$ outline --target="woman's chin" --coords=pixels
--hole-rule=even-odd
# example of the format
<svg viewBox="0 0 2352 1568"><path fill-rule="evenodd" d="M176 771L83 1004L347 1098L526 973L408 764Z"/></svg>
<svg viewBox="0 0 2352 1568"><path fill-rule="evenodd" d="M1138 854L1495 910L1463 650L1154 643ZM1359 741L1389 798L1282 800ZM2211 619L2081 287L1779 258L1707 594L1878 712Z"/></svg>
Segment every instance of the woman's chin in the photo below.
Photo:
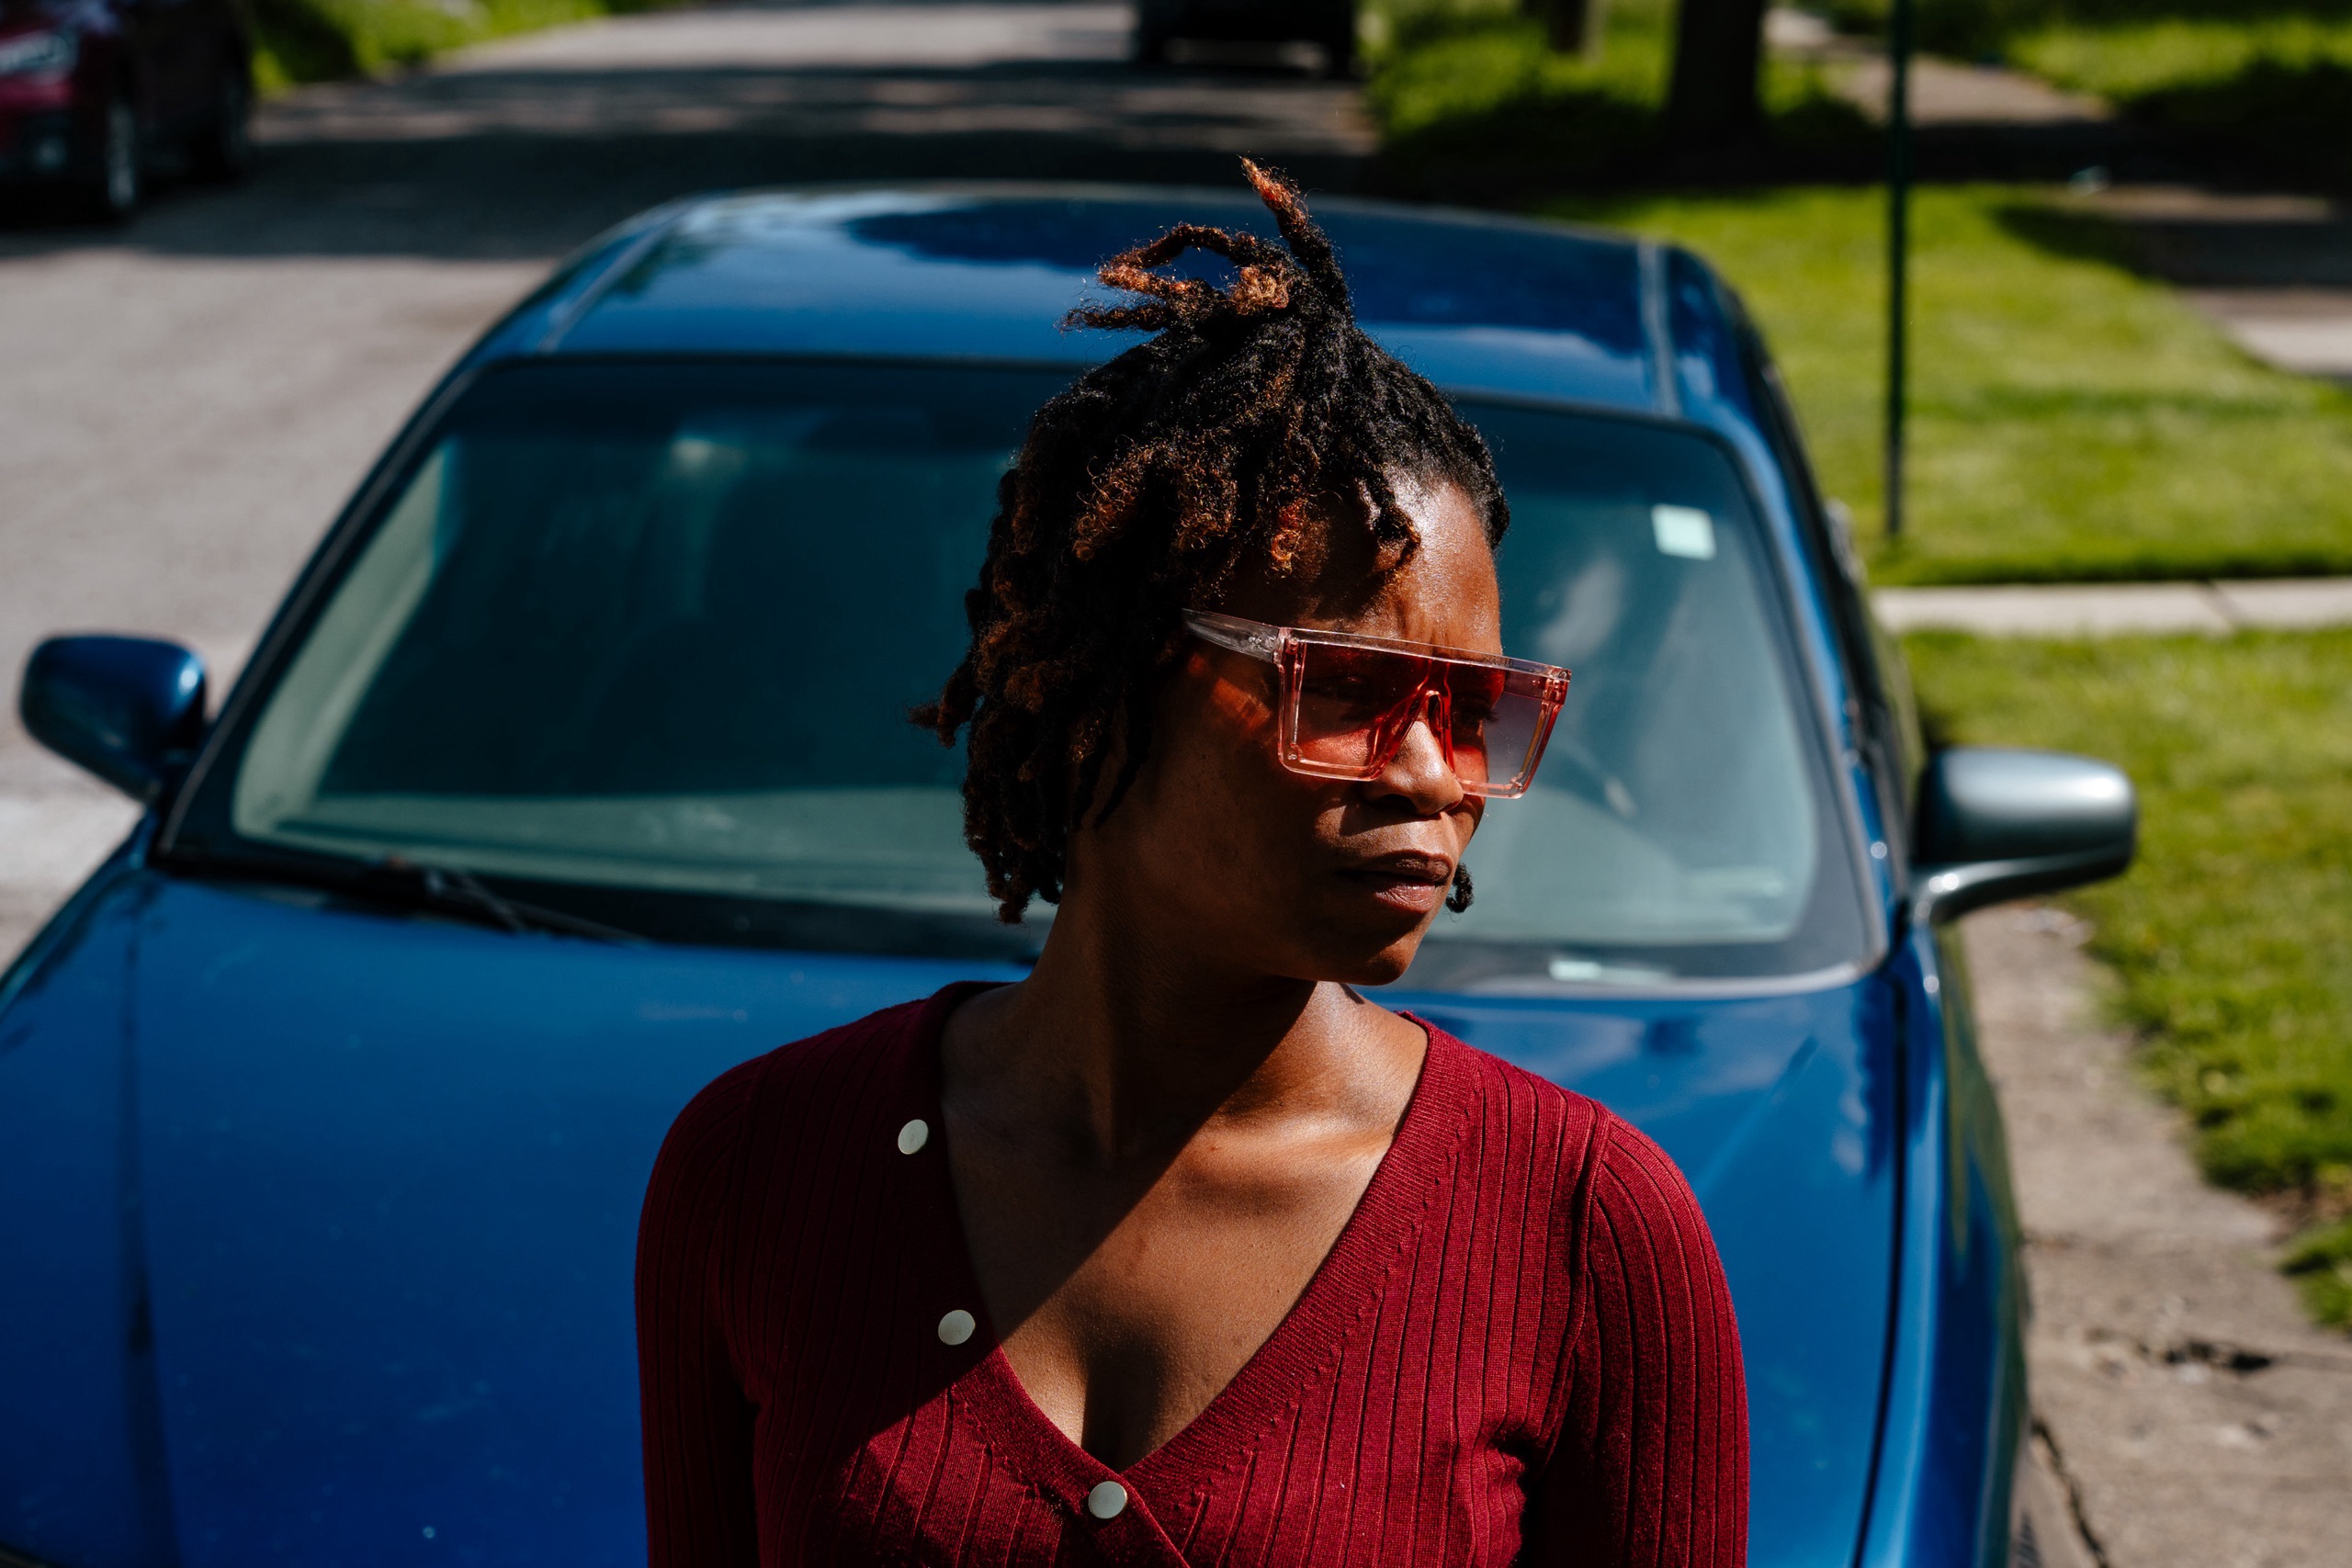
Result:
<svg viewBox="0 0 2352 1568"><path fill-rule="evenodd" d="M1328 960L1318 978L1333 980L1358 987L1383 987L1399 980L1409 969L1420 944L1427 925L1418 921L1413 929L1383 943L1375 940L1344 951L1335 942L1323 956Z"/></svg>

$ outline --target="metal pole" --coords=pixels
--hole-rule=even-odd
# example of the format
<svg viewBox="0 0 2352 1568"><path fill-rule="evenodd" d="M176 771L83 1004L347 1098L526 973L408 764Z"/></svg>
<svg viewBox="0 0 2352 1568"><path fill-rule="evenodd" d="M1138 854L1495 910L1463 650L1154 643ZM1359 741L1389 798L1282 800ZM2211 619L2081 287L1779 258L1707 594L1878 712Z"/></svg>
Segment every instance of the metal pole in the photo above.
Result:
<svg viewBox="0 0 2352 1568"><path fill-rule="evenodd" d="M1907 274L1911 170L1911 131L1908 103L1908 85L1913 33L1913 0L1892 0L1888 44L1891 73L1888 110L1888 336L1883 487L1886 536L1900 538L1905 522L1905 432L1906 404Z"/></svg>

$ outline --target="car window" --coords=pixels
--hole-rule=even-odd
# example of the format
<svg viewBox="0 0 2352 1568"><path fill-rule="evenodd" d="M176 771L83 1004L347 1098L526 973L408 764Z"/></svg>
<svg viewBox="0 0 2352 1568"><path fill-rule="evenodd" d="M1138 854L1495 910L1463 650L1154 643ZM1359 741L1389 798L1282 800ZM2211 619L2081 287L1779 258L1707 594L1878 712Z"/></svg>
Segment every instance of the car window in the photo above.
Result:
<svg viewBox="0 0 2352 1568"><path fill-rule="evenodd" d="M215 852L259 848L365 860L391 856L588 894L631 929L695 940L742 929L778 943L918 951L956 921L991 922L978 864L962 840L959 756L907 721L957 661L998 483L1033 412L1068 374L997 368L643 363L514 367L483 377L447 414L227 749L182 833ZM1467 916L1443 917L1412 983L1467 988L1804 971L1859 955L1855 883L1753 513L1724 450L1693 432L1554 411L1465 403L1496 448L1516 519L1502 554L1509 650L1573 669L1568 705L1531 795L1493 805L1469 855L1478 896ZM788 925L690 918L710 901L800 911Z"/></svg>

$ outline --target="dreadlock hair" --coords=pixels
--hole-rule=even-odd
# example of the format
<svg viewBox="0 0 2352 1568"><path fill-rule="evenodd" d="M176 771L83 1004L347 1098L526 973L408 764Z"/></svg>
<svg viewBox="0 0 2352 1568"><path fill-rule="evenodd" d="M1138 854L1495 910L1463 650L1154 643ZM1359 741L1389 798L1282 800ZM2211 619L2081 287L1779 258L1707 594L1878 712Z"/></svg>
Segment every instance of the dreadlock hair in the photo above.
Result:
<svg viewBox="0 0 2352 1568"><path fill-rule="evenodd" d="M1370 546L1375 581L1397 570L1419 543L1392 488L1397 478L1457 484L1482 513L1489 544L1499 543L1510 516L1486 444L1437 389L1377 346L1358 325L1333 248L1287 179L1244 159L1241 169L1276 220L1283 247L1247 232L1186 223L1102 265L1100 279L1141 302L1073 310L1064 326L1147 330L1157 335L1086 374L1040 409L1000 494L979 581L965 597L972 645L938 697L910 716L948 745L969 725L966 840L981 859L1001 919L1016 923L1033 897L1059 901L1069 837L1091 807L1098 823L1115 808L1148 757L1156 690L1184 648L1183 612L1218 607L1240 576L1293 574L1326 530L1360 529ZM1238 274L1227 288L1158 271L1190 250L1226 258Z"/></svg>

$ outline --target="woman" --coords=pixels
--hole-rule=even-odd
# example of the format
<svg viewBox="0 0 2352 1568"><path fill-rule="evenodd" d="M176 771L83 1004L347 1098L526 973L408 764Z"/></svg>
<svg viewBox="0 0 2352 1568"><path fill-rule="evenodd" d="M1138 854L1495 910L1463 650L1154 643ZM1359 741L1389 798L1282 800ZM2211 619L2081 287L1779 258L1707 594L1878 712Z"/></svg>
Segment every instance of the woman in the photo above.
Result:
<svg viewBox="0 0 2352 1568"><path fill-rule="evenodd" d="M1397 979L1440 909L1473 896L1463 859L1487 800L1525 787L1567 676L1501 659L1494 552L1509 517L1486 447L1438 392L1357 329L1331 249L1288 185L1245 164L1288 246L1189 225L1109 263L1102 277L1145 301L1079 319L1157 333L1048 403L1009 476L970 613L971 651L920 720L949 743L968 726L967 834L1008 921L1040 897L1059 911L1032 976L1009 987L961 986L778 1051L721 1077L681 1115L657 1164L640 1235L639 1305L651 1558L660 1568L760 1563L1737 1563L1744 1558L1747 1439L1739 1348L1719 1262L1688 1186L1655 1145L1603 1109L1370 1001L1358 988ZM1192 248L1235 264L1229 289L1155 271Z"/></svg>

